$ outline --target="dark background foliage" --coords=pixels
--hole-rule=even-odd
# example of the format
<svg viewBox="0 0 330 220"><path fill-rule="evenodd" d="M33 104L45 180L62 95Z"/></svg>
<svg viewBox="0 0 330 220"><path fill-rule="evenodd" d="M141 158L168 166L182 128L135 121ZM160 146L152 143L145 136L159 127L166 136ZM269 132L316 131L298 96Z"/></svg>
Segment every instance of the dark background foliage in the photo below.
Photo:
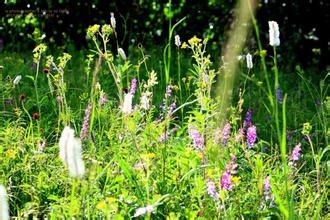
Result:
<svg viewBox="0 0 330 220"><path fill-rule="evenodd" d="M182 18L186 16L186 20L176 28L176 32L184 40L196 35L200 37L208 37L212 43L213 48L220 50L226 39L226 32L230 27L236 1L232 0L172 0L171 7L168 0L134 0L130 1L120 0L109 1L105 0L79 1L65 0L31 1L9 0L0 2L1 9L0 38L0 49L4 47L8 50L24 50L35 47L35 42L26 37L33 38L32 32L46 33L46 40L59 46L72 44L79 48L87 47L86 30L89 25L97 23L109 23L110 17L110 12L114 12L117 20L118 41L126 49L131 45L141 44L145 46L164 45L168 36L168 24L171 17L173 24ZM293 1L261 0L258 6L257 17L264 45L268 44L268 20L274 20L279 23L281 34L281 46L280 51L286 64L299 63L306 67L311 66L323 69L329 64L329 24L330 1L324 0L297 0ZM39 18L35 21L30 21L24 17L31 11ZM251 49L257 49L251 34L248 46Z"/></svg>

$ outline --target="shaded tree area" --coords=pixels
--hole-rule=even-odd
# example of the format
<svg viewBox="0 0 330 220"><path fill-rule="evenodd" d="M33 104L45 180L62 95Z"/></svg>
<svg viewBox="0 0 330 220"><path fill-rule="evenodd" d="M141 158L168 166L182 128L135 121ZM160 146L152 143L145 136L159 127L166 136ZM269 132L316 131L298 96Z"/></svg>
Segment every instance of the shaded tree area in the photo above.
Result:
<svg viewBox="0 0 330 220"><path fill-rule="evenodd" d="M226 32L230 27L236 1L230 0L211 0L205 1L193 0L161 1L149 0L137 0L127 1L119 0L109 1L105 0L83 1L56 0L44 1L18 1L12 3L13 1L1 2L1 28L0 37L7 50L20 50L33 48L35 42L26 38L33 38L33 33L37 36L38 32L47 34L46 41L54 42L58 45L66 45L70 42L79 48L87 47L86 30L89 25L97 23L109 23L111 11L115 14L117 21L118 42L126 49L131 45L143 44L145 46L164 45L168 37L169 20L172 20L172 25L185 16L185 21L176 28L175 32L179 34L183 40L195 35L209 38L213 45L222 45L226 39ZM257 16L263 42L268 42L268 20L276 20L280 26L282 46L281 51L288 64L298 62L305 66L317 66L323 69L329 64L329 35L327 29L330 25L329 20L330 2L322 0L285 1L263 0L259 2ZM39 19L34 20L28 17L31 11Z"/></svg>

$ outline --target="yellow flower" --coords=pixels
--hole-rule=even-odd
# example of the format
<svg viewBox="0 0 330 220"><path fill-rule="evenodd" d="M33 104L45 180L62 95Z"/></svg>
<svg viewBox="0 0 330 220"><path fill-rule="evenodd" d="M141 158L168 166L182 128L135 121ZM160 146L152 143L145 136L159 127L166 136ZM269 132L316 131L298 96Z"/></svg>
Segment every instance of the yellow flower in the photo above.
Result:
<svg viewBox="0 0 330 220"><path fill-rule="evenodd" d="M182 49L186 49L188 46L189 45L185 42L183 42L181 46Z"/></svg>
<svg viewBox="0 0 330 220"><path fill-rule="evenodd" d="M202 40L198 38L195 36L193 37L192 38L188 40L188 42L192 47L192 45L200 43Z"/></svg>
<svg viewBox="0 0 330 220"><path fill-rule="evenodd" d="M104 209L106 204L105 205L105 201L103 200L101 200L96 206L97 209Z"/></svg>
<svg viewBox="0 0 330 220"><path fill-rule="evenodd" d="M197 155L196 156L199 158L203 158L203 154L199 152L195 154Z"/></svg>
<svg viewBox="0 0 330 220"><path fill-rule="evenodd" d="M155 155L154 153L149 153L145 155L146 157L147 158L152 159L156 156Z"/></svg>
<svg viewBox="0 0 330 220"><path fill-rule="evenodd" d="M10 149L8 149L5 154L6 154L6 158L7 157L10 159L15 158L16 152L14 150Z"/></svg>
<svg viewBox="0 0 330 220"><path fill-rule="evenodd" d="M239 184L241 178L236 176L235 176L231 178L233 179L232 180L235 185Z"/></svg>

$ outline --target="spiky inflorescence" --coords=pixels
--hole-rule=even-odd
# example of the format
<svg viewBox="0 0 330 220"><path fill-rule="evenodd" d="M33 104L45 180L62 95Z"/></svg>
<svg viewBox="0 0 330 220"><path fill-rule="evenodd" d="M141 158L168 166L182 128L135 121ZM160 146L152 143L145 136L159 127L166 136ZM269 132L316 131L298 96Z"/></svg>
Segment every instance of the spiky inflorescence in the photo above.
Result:
<svg viewBox="0 0 330 220"><path fill-rule="evenodd" d="M276 91L276 97L279 104L282 104L283 103L283 99L281 91L279 86Z"/></svg>
<svg viewBox="0 0 330 220"><path fill-rule="evenodd" d="M216 190L216 188L215 183L211 180L209 180L207 184L207 189L209 196L216 200L219 200L219 194Z"/></svg>
<svg viewBox="0 0 330 220"><path fill-rule="evenodd" d="M278 23L274 21L270 21L268 22L269 26L269 44L272 46L279 46L280 44L280 40L279 35L280 35Z"/></svg>
<svg viewBox="0 0 330 220"><path fill-rule="evenodd" d="M244 122L244 126L246 127L250 127L252 124L252 112L250 108L249 108L246 113L245 121Z"/></svg>
<svg viewBox="0 0 330 220"><path fill-rule="evenodd" d="M175 45L178 47L180 47L181 44L180 37L179 35L175 35Z"/></svg>
<svg viewBox="0 0 330 220"><path fill-rule="evenodd" d="M200 135L198 130L191 125L189 125L188 128L188 132L193 141L195 147L197 147L202 153L203 151L203 140L201 135Z"/></svg>
<svg viewBox="0 0 330 220"><path fill-rule="evenodd" d="M2 185L0 185L0 219L3 220L7 220L11 219L9 217L9 213L8 198L5 187Z"/></svg>
<svg viewBox="0 0 330 220"><path fill-rule="evenodd" d="M133 93L132 95L129 91L126 95L125 93L124 102L122 108L123 113L126 115L130 114L132 111L132 105Z"/></svg>
<svg viewBox="0 0 330 220"><path fill-rule="evenodd" d="M222 131L222 135L221 142L226 146L229 140L231 132L231 127L230 123L226 123L224 126L223 130Z"/></svg>
<svg viewBox="0 0 330 220"><path fill-rule="evenodd" d="M298 143L294 148L292 152L292 154L291 154L289 159L290 159L289 165L291 166L295 166L295 161L298 161L300 157L301 145L301 143Z"/></svg>
<svg viewBox="0 0 330 220"><path fill-rule="evenodd" d="M135 94L137 87L137 79L133 78L135 79L132 79L130 92L133 96Z"/></svg>
<svg viewBox="0 0 330 220"><path fill-rule="evenodd" d="M85 168L84 163L81 157L82 157L81 146L81 140L77 138L74 137L74 130L72 129L68 126L67 126L63 129L59 142L60 154L60 158L61 158L68 169L71 177L81 177L83 176L85 172Z"/></svg>
<svg viewBox="0 0 330 220"><path fill-rule="evenodd" d="M91 114L92 106L91 104L88 104L87 109L86 107L84 119L82 127L80 134L80 139L83 140L87 138L90 124L90 118Z"/></svg>
<svg viewBox="0 0 330 220"><path fill-rule="evenodd" d="M247 139L248 147L251 148L253 147L256 141L257 135L256 130L256 126L250 126L247 130Z"/></svg>
<svg viewBox="0 0 330 220"><path fill-rule="evenodd" d="M253 67L252 56L249 52L246 56L246 60L247 66L248 69L252 69Z"/></svg>

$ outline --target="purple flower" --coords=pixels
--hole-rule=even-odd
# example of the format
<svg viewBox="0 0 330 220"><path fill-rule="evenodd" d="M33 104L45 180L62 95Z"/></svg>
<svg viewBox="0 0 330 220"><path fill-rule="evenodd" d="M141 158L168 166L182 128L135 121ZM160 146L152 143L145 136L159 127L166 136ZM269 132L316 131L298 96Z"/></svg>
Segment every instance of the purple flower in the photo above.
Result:
<svg viewBox="0 0 330 220"><path fill-rule="evenodd" d="M270 176L266 176L268 177L265 177L264 182L264 191L269 192L271 188L270 183Z"/></svg>
<svg viewBox="0 0 330 220"><path fill-rule="evenodd" d="M242 128L240 128L237 133L235 137L235 142L237 143L241 141L242 139L243 137L244 139L244 129Z"/></svg>
<svg viewBox="0 0 330 220"><path fill-rule="evenodd" d="M171 115L174 111L176 108L176 104L174 101L168 108L168 115Z"/></svg>
<svg viewBox="0 0 330 220"><path fill-rule="evenodd" d="M220 199L219 198L219 193L216 192L216 188L214 182L212 180L209 180L208 184L207 182L207 190L209 195L216 200Z"/></svg>
<svg viewBox="0 0 330 220"><path fill-rule="evenodd" d="M165 99L169 98L172 94L172 86L170 83L169 86L168 84L166 88Z"/></svg>
<svg viewBox="0 0 330 220"><path fill-rule="evenodd" d="M276 91L276 97L279 104L282 104L283 103L283 99L280 88L278 87Z"/></svg>
<svg viewBox="0 0 330 220"><path fill-rule="evenodd" d="M82 128L80 134L80 139L82 140L86 139L86 138L88 134L89 128L90 114L91 116L92 105L90 104L88 104L88 106L85 111L85 114L83 123Z"/></svg>
<svg viewBox="0 0 330 220"><path fill-rule="evenodd" d="M131 83L131 90L130 91L132 95L134 95L136 91L137 87L137 79L134 78Z"/></svg>
<svg viewBox="0 0 330 220"><path fill-rule="evenodd" d="M227 190L229 190L233 188L232 180L232 176L231 173L225 170L222 176L221 181L221 188Z"/></svg>
<svg viewBox="0 0 330 220"><path fill-rule="evenodd" d="M223 174L221 178L221 189L229 190L233 188L234 184L232 182L232 175L235 174L236 174L236 170L238 166L235 162L236 158L234 154L231 154L230 157L230 161L226 166Z"/></svg>
<svg viewBox="0 0 330 220"><path fill-rule="evenodd" d="M247 113L246 111L246 116L244 124L245 127L250 127L252 124L252 113L251 109L248 109Z"/></svg>
<svg viewBox="0 0 330 220"><path fill-rule="evenodd" d="M142 162L138 162L138 163L134 165L134 169L136 170L140 170L139 169L144 167L146 165Z"/></svg>
<svg viewBox="0 0 330 220"><path fill-rule="evenodd" d="M191 138L193 139L194 145L196 147L202 152L203 152L203 140L200 134L199 135L199 131L191 125L189 125L188 128L188 132Z"/></svg>
<svg viewBox="0 0 330 220"><path fill-rule="evenodd" d="M256 126L250 126L247 130L247 139L248 147L251 148L253 147L256 141L257 135L256 130Z"/></svg>
<svg viewBox="0 0 330 220"><path fill-rule="evenodd" d="M32 69L36 69L37 68L37 64L34 62L32 62L31 67Z"/></svg>
<svg viewBox="0 0 330 220"><path fill-rule="evenodd" d="M227 145L228 141L230 137L231 130L231 126L230 123L226 123L222 131L222 138L221 140L224 145Z"/></svg>
<svg viewBox="0 0 330 220"><path fill-rule="evenodd" d="M298 143L294 148L290 157L290 160L289 165L294 165L294 161L295 161L299 160L300 156L301 147L301 143Z"/></svg>
<svg viewBox="0 0 330 220"><path fill-rule="evenodd" d="M102 95L100 98L100 104L103 105L108 101L105 95Z"/></svg>
<svg viewBox="0 0 330 220"><path fill-rule="evenodd" d="M270 176L266 176L268 177L265 177L264 182L264 198L266 201L273 200L273 196L270 191L271 191L270 178Z"/></svg>

